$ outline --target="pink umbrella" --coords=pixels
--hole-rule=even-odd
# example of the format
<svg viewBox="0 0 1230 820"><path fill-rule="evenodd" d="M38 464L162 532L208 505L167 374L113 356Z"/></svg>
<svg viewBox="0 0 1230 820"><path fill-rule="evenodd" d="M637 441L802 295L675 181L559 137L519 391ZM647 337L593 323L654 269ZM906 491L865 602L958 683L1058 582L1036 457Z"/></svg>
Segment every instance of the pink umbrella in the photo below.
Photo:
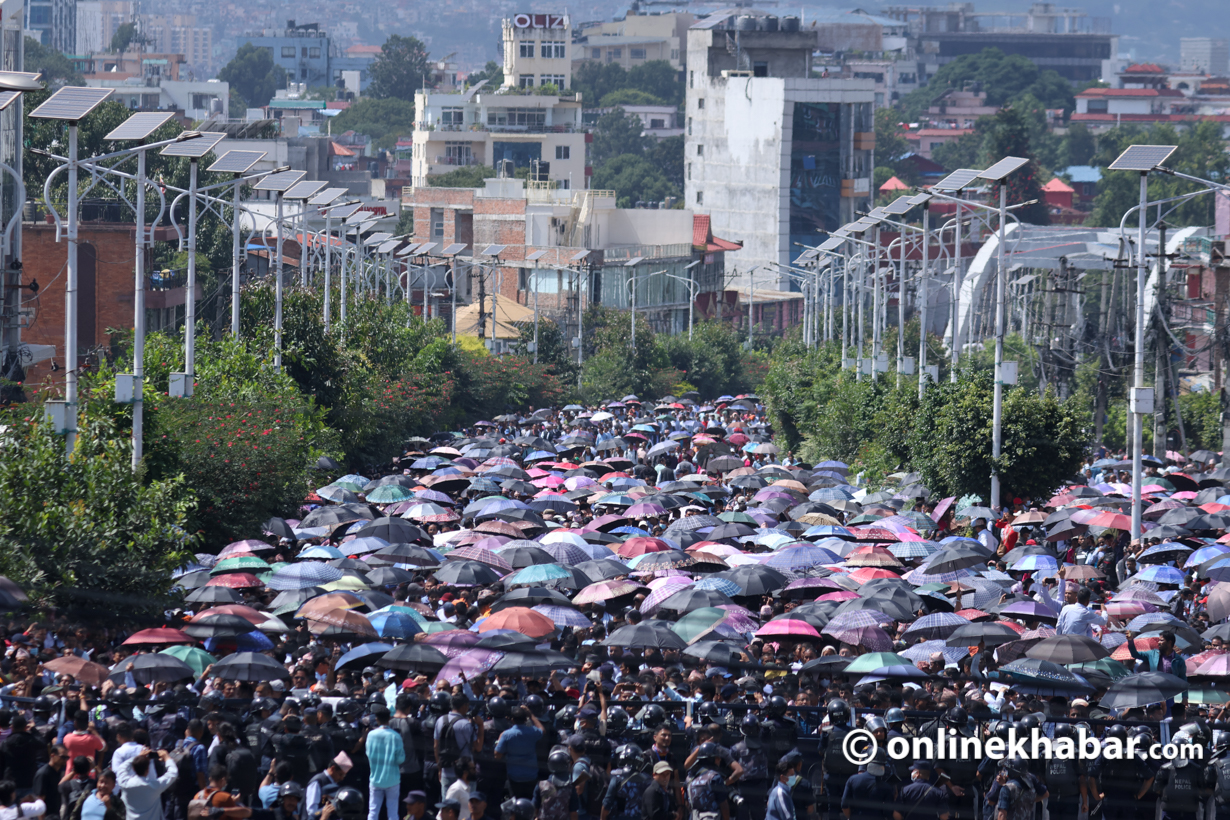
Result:
<svg viewBox="0 0 1230 820"><path fill-rule="evenodd" d="M1194 499L1196 497L1197 493L1193 491L1179 491L1171 495L1171 498L1186 500Z"/></svg>
<svg viewBox="0 0 1230 820"><path fill-rule="evenodd" d="M938 522L952 505L956 497L948 497L941 500L936 506L934 510L931 514L933 521Z"/></svg>
<svg viewBox="0 0 1230 820"><path fill-rule="evenodd" d="M550 475L550 473L538 467L532 467L526 470L526 471L530 478L541 478Z"/></svg>
<svg viewBox="0 0 1230 820"><path fill-rule="evenodd" d="M1181 463L1186 462L1187 460L1186 456L1176 451L1170 450L1166 450L1166 458L1173 461Z"/></svg>
<svg viewBox="0 0 1230 820"><path fill-rule="evenodd" d="M892 639L884 630L877 626L867 626L843 630L838 633L831 633L841 641L852 646L862 646L871 651L891 651L893 644Z"/></svg>
<svg viewBox="0 0 1230 820"><path fill-rule="evenodd" d="M437 675L436 681L446 680L450 685L456 686L462 684L462 675L469 679L488 671L505 655L501 652L474 648L466 650L448 661Z"/></svg>
<svg viewBox="0 0 1230 820"><path fill-rule="evenodd" d="M885 578L895 579L899 577L897 574L887 569L872 567L864 567L849 573L849 577L856 580L861 584L871 580Z"/></svg>
<svg viewBox="0 0 1230 820"><path fill-rule="evenodd" d="M646 588L634 582L625 580L612 580L592 584L580 590L573 600L573 604L578 606L583 604L604 601L624 595L637 592Z"/></svg>
<svg viewBox="0 0 1230 820"><path fill-rule="evenodd" d="M1107 613L1113 617L1119 619L1132 618L1142 614L1159 611L1155 605L1140 601L1127 600L1125 601L1111 601L1106 606Z"/></svg>
<svg viewBox="0 0 1230 820"><path fill-rule="evenodd" d="M277 548L263 541L250 539L229 543L219 554L219 558L224 558L237 553L250 552L254 553L264 551L272 551Z"/></svg>
<svg viewBox="0 0 1230 820"><path fill-rule="evenodd" d="M447 559L468 559L478 561L506 572L510 572L513 568L507 561L488 548L474 544L458 548L447 554Z"/></svg>
<svg viewBox="0 0 1230 820"><path fill-rule="evenodd" d="M802 620L788 619L773 620L768 622L754 633L758 636L783 636L820 638L820 633L810 624Z"/></svg>
<svg viewBox="0 0 1230 820"><path fill-rule="evenodd" d="M648 587L652 590L656 590L665 585L674 584L684 586L695 583L695 580L679 571L674 571L679 574L660 576L648 582Z"/></svg>
<svg viewBox="0 0 1230 820"><path fill-rule="evenodd" d="M533 485L542 488L551 488L563 486L566 480L562 477L549 475L545 477L536 479L531 482Z"/></svg>
<svg viewBox="0 0 1230 820"><path fill-rule="evenodd" d="M814 600L818 601L844 601L861 597L855 592L847 590L841 590L834 592L826 593L821 595Z"/></svg>
<svg viewBox="0 0 1230 820"><path fill-rule="evenodd" d="M566 479L564 483L566 488L570 491L586 487L598 486L598 482L594 478L587 476L571 476Z"/></svg>
<svg viewBox="0 0 1230 820"><path fill-rule="evenodd" d="M1230 677L1230 654L1221 654L1212 658L1201 665L1195 670L1194 674L1203 676L1218 677Z"/></svg>
<svg viewBox="0 0 1230 820"><path fill-rule="evenodd" d="M1164 493L1168 491L1160 485L1154 484L1150 484L1142 486L1142 493Z"/></svg>

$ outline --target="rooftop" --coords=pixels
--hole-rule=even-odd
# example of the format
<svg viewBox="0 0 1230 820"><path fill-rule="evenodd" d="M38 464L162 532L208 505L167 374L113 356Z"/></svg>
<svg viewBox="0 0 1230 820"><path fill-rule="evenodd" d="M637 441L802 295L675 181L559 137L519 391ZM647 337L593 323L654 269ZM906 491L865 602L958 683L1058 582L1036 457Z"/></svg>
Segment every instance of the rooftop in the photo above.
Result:
<svg viewBox="0 0 1230 820"><path fill-rule="evenodd" d="M1154 88L1124 88L1120 89L1110 88L1089 88L1076 95L1077 98L1122 97L1183 97L1182 91L1174 89L1164 88L1160 89Z"/></svg>
<svg viewBox="0 0 1230 820"><path fill-rule="evenodd" d="M1101 181L1102 175L1101 169L1095 166L1083 165L1077 165L1066 168L1063 172L1073 183L1096 183Z"/></svg>

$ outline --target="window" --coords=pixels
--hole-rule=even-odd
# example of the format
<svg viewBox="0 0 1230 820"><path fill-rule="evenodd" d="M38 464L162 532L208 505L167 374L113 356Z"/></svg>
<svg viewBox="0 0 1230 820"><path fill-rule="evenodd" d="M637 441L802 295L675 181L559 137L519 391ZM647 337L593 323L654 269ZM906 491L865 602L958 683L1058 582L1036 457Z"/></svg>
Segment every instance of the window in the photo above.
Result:
<svg viewBox="0 0 1230 820"><path fill-rule="evenodd" d="M1099 100L1095 99L1089 100L1087 109L1088 113L1108 113L1108 100L1104 99Z"/></svg>
<svg viewBox="0 0 1230 820"><path fill-rule="evenodd" d="M612 48L608 49L608 53L607 57L608 61L620 59L622 58L622 48Z"/></svg>
<svg viewBox="0 0 1230 820"><path fill-rule="evenodd" d="M591 59L601 59L601 48L595 48L591 50Z"/></svg>
<svg viewBox="0 0 1230 820"><path fill-rule="evenodd" d="M541 45L541 57L551 59L561 59L565 58L566 43L563 41L544 41Z"/></svg>
<svg viewBox="0 0 1230 820"><path fill-rule="evenodd" d="M545 123L545 109L520 108L509 108L505 109L488 109L488 125L500 126L542 127Z"/></svg>
<svg viewBox="0 0 1230 820"><path fill-rule="evenodd" d="M308 69L304 68L300 70L300 80L308 80Z"/></svg>
<svg viewBox="0 0 1230 820"><path fill-rule="evenodd" d="M630 48L630 59L646 59L646 49L642 48Z"/></svg>
<svg viewBox="0 0 1230 820"><path fill-rule="evenodd" d="M662 129L666 128L664 119L650 119L650 129Z"/></svg>
<svg viewBox="0 0 1230 820"><path fill-rule="evenodd" d="M557 189L562 190L570 190L570 179L562 179L557 181Z"/></svg>
<svg viewBox="0 0 1230 820"><path fill-rule="evenodd" d="M430 212L431 228L431 235L433 239L439 240L444 238L444 209L433 208Z"/></svg>
<svg viewBox="0 0 1230 820"><path fill-rule="evenodd" d="M321 49L318 47L310 47L309 50L309 58L321 58Z"/></svg>
<svg viewBox="0 0 1230 820"><path fill-rule="evenodd" d="M465 166L473 164L472 148L470 143L466 142L446 142L445 147L446 151L445 156L445 160L447 164Z"/></svg>
<svg viewBox="0 0 1230 820"><path fill-rule="evenodd" d="M192 96L192 108L199 110L209 109L213 100L216 99L214 96L205 94L193 93Z"/></svg>
<svg viewBox="0 0 1230 820"><path fill-rule="evenodd" d="M680 51L677 49L672 49L670 55L670 59L673 61L677 61L680 56Z"/></svg>
<svg viewBox="0 0 1230 820"><path fill-rule="evenodd" d="M697 109L704 109L705 105L705 101L704 98L697 98Z"/></svg>
<svg viewBox="0 0 1230 820"><path fill-rule="evenodd" d="M543 74L540 79L540 85L553 84L561 91L563 91L566 83L566 75L553 75Z"/></svg>
<svg viewBox="0 0 1230 820"><path fill-rule="evenodd" d="M687 123L687 133L689 136L692 135L692 118L688 116Z"/></svg>
<svg viewBox="0 0 1230 820"><path fill-rule="evenodd" d="M696 193L696 205L703 205L703 192L698 190Z"/></svg>
<svg viewBox="0 0 1230 820"><path fill-rule="evenodd" d="M296 48L293 46L284 46L281 50L281 56L285 59L293 59L296 55Z"/></svg>
<svg viewBox="0 0 1230 820"><path fill-rule="evenodd" d="M697 156L704 156L704 148L703 144L697 144Z"/></svg>
<svg viewBox="0 0 1230 820"><path fill-rule="evenodd" d="M695 71L689 71L689 87L694 87L694 77Z"/></svg>
<svg viewBox="0 0 1230 820"><path fill-rule="evenodd" d="M687 179L690 181L692 177L692 164L687 162Z"/></svg>
<svg viewBox="0 0 1230 820"><path fill-rule="evenodd" d="M442 109L440 121L442 125L463 125L463 109L459 107L448 107Z"/></svg>
<svg viewBox="0 0 1230 820"><path fill-rule="evenodd" d="M534 74L519 75L519 87L524 88L530 88L534 87Z"/></svg>
<svg viewBox="0 0 1230 820"><path fill-rule="evenodd" d="M535 44L533 41L523 41L519 43L519 56L522 58L534 58Z"/></svg>
<svg viewBox="0 0 1230 820"><path fill-rule="evenodd" d="M301 55L299 55L303 58L307 58L308 56L308 47L302 47L301 50Z"/></svg>
<svg viewBox="0 0 1230 820"><path fill-rule="evenodd" d="M758 77L769 77L768 62L755 62L753 65L753 76Z"/></svg>
<svg viewBox="0 0 1230 820"><path fill-rule="evenodd" d="M558 160L563 160L570 159L570 146L562 145L557 145L555 148L555 158Z"/></svg>

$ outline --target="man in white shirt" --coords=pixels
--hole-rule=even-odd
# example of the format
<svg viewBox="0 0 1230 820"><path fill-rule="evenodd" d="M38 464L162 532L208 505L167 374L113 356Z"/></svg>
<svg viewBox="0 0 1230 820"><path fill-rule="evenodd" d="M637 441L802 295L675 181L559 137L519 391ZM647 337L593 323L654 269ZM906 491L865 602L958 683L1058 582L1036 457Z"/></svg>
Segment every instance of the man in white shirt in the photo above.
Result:
<svg viewBox="0 0 1230 820"><path fill-rule="evenodd" d="M178 775L177 767L166 750L158 750L157 755L165 767L165 773L159 778L152 760L154 753L148 747L144 747L135 757L124 762L116 768L117 785L121 788L126 814L126 820L163 820L162 794L174 784Z"/></svg>

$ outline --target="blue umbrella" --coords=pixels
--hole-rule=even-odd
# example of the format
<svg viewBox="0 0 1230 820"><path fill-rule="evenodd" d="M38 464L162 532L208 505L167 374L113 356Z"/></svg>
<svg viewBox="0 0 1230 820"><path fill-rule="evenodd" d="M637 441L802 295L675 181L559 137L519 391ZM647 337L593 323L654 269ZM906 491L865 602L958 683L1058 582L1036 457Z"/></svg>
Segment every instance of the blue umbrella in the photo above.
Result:
<svg viewBox="0 0 1230 820"><path fill-rule="evenodd" d="M1148 613L1144 613L1133 618L1126 627L1126 631L1135 632L1141 632L1146 631L1146 627L1152 624L1161 623L1173 624L1181 626L1186 626L1185 622L1168 612L1152 612Z"/></svg>
<svg viewBox="0 0 1230 820"><path fill-rule="evenodd" d="M933 541L925 540L921 541L906 541L890 544L888 548L890 553L897 558L906 560L916 558L925 558L939 551L939 545Z"/></svg>
<svg viewBox="0 0 1230 820"><path fill-rule="evenodd" d="M1217 558L1230 552L1230 547L1222 544L1212 544L1200 548L1189 555L1183 565L1184 570Z"/></svg>
<svg viewBox="0 0 1230 820"><path fill-rule="evenodd" d="M523 568L508 580L508 586L523 584L541 584L556 580L573 577L569 572L557 564L539 564Z"/></svg>
<svg viewBox="0 0 1230 820"><path fill-rule="evenodd" d="M638 536L652 536L651 532L642 528L631 526L621 526L611 530L612 533L623 534Z"/></svg>
<svg viewBox="0 0 1230 820"><path fill-rule="evenodd" d="M582 549L568 542L539 543L535 545L548 553L562 565L573 565L590 560L590 556Z"/></svg>
<svg viewBox="0 0 1230 820"><path fill-rule="evenodd" d="M498 493L500 489L498 483L492 479L483 477L472 478L468 489L471 491L494 493Z"/></svg>
<svg viewBox="0 0 1230 820"><path fill-rule="evenodd" d="M697 589L713 590L725 594L729 596L742 595L742 589L740 586L729 579L715 576L709 576L697 582L694 586Z"/></svg>
<svg viewBox="0 0 1230 820"><path fill-rule="evenodd" d="M1138 573L1133 578L1160 584L1181 584L1184 580L1184 573L1176 568L1164 565L1153 565Z"/></svg>
<svg viewBox="0 0 1230 820"><path fill-rule="evenodd" d="M837 485L839 486L821 488L814 491L808 496L809 500L818 502L831 501L852 500L855 492L853 488L847 485Z"/></svg>
<svg viewBox="0 0 1230 820"><path fill-rule="evenodd" d="M1009 569L1020 572L1028 571L1057 570L1057 559L1048 555L1040 555L1034 554L1024 556L1015 562Z"/></svg>
<svg viewBox="0 0 1230 820"><path fill-rule="evenodd" d="M842 526L824 525L817 525L811 527L803 533L803 538L830 537L854 538L854 534L848 529Z"/></svg>
<svg viewBox="0 0 1230 820"><path fill-rule="evenodd" d="M373 659L378 656L382 656L394 648L391 644L379 642L361 644L343 655L338 659L335 668L341 669L351 663Z"/></svg>
<svg viewBox="0 0 1230 820"><path fill-rule="evenodd" d="M336 581L343 577L343 571L327 564L312 561L293 564L276 570L266 581L266 586L275 590L292 590L315 586L319 586Z"/></svg>
<svg viewBox="0 0 1230 820"><path fill-rule="evenodd" d="M910 625L902 635L910 640L920 638L933 639L938 641L945 640L960 627L969 623L968 619L950 612L939 612L923 616Z"/></svg>
<svg viewBox="0 0 1230 820"><path fill-rule="evenodd" d="M405 613L396 611L381 611L370 614L369 618L378 635L384 638L399 638L408 639L423 631L422 627L418 620Z"/></svg>
<svg viewBox="0 0 1230 820"><path fill-rule="evenodd" d="M765 561L763 565L781 569L795 570L811 568L819 565L840 563L841 558L828 550L823 548L808 545L806 546L793 546L777 551Z"/></svg>
<svg viewBox="0 0 1230 820"><path fill-rule="evenodd" d="M419 470L435 470L443 464L448 465L452 463L448 460L437 456L429 456L417 459L410 465L410 469Z"/></svg>
<svg viewBox="0 0 1230 820"><path fill-rule="evenodd" d="M241 652L243 651L262 652L273 648L273 642L261 632L256 630L233 637L220 637L210 638L205 641L205 648L211 652L218 652L220 646L228 646L233 642L237 648L233 651Z"/></svg>
<svg viewBox="0 0 1230 820"><path fill-rule="evenodd" d="M345 555L355 555L378 552L389 547L391 543L384 539L373 536L365 536L342 542L339 548L342 550Z"/></svg>
<svg viewBox="0 0 1230 820"><path fill-rule="evenodd" d="M548 617L559 626L570 626L576 628L587 628L593 625L585 615L570 607L559 606L544 604L539 604L532 607L532 609Z"/></svg>
<svg viewBox="0 0 1230 820"><path fill-rule="evenodd" d="M969 656L968 647L947 647L945 640L929 640L913 645L897 654L916 662L923 661L929 661L932 654L939 652L944 658L946 663L954 663Z"/></svg>
<svg viewBox="0 0 1230 820"><path fill-rule="evenodd" d="M298 555L298 559L314 559L331 560L346 557L343 553L335 547L324 545L315 545L303 551Z"/></svg>
<svg viewBox="0 0 1230 820"><path fill-rule="evenodd" d="M588 560L596 560L606 558L618 558L612 550L604 545L598 544L586 543L582 545L574 545L588 555Z"/></svg>

